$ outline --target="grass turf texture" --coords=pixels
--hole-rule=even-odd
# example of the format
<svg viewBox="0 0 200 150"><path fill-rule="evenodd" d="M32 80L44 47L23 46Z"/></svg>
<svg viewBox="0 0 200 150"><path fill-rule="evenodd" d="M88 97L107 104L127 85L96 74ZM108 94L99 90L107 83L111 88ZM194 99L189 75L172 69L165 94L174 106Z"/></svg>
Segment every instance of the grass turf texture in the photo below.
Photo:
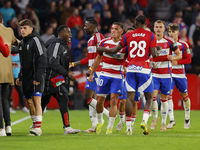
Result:
<svg viewBox="0 0 200 150"><path fill-rule="evenodd" d="M157 127L154 131L150 130L150 125L153 117L149 118L148 124L150 135L143 135L140 125L142 118L143 111L139 110L137 116L134 127L134 132L132 136L126 136L125 133L126 128L125 125L120 132L116 132L115 127L119 121L119 117L116 119L112 135L105 135L106 131L107 123L107 118L104 116L105 123L102 129L101 134L98 135L94 133L82 133L71 135L63 135L63 131L61 118L59 110L48 110L44 115L43 119L42 128L43 134L39 137L26 136L29 132L29 128L31 124L31 119L26 120L20 123L16 124L12 126L13 133L11 137L0 137L0 146L1 150L14 150L19 149L38 150L42 149L45 150L56 149L54 150L64 149L73 150L82 149L91 149L93 150L98 149L102 150L119 149L132 149L136 150L143 149L173 149L177 150L188 149L199 149L200 143L200 128L199 130L200 121L199 117L200 111L191 111L191 126L189 130L186 130L183 128L184 124L184 111L175 111L175 118L176 124L173 129L169 129L165 132L160 132L160 126L161 118L158 122ZM78 129L84 130L91 127L90 119L87 110L82 111L70 111L70 119L71 127ZM16 114L11 114L12 123L13 122L29 115L18 110Z"/></svg>

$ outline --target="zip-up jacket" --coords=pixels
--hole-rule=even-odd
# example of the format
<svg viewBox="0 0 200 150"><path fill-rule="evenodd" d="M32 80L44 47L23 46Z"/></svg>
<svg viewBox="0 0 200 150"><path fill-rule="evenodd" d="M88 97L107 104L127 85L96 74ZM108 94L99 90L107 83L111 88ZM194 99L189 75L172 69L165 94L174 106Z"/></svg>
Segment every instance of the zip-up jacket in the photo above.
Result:
<svg viewBox="0 0 200 150"><path fill-rule="evenodd" d="M33 32L27 36L23 38L23 39L20 44L19 49L21 65L21 69L20 71L19 78L21 79L23 88L23 92L26 93L39 92L43 92L44 88L42 85L44 81L45 75L46 66L47 62L46 49L44 44L39 35L35 29L33 29ZM42 83L38 86L33 85L33 80Z"/></svg>
<svg viewBox="0 0 200 150"><path fill-rule="evenodd" d="M66 41L53 36L53 37L46 42L45 45L47 49L47 63L46 76L45 89L45 93L59 93L57 92L66 93L67 91L63 89L65 88L61 88L64 84L64 86L68 91L68 77L67 77L69 70L69 49ZM55 88L51 82L50 80L58 75L62 75L64 77L65 81L65 83L61 86Z"/></svg>

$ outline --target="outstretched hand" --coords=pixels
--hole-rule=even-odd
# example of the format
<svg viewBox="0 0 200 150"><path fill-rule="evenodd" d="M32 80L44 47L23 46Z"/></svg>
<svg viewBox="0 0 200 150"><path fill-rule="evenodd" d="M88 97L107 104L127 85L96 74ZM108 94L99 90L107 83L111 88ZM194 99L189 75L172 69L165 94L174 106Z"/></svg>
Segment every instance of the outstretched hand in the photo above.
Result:
<svg viewBox="0 0 200 150"><path fill-rule="evenodd" d="M68 74L68 78L73 81L76 81L76 79L73 75L75 74L73 72L69 72Z"/></svg>
<svg viewBox="0 0 200 150"><path fill-rule="evenodd" d="M158 45L157 48L157 54L156 52L157 56L161 53L162 47Z"/></svg>

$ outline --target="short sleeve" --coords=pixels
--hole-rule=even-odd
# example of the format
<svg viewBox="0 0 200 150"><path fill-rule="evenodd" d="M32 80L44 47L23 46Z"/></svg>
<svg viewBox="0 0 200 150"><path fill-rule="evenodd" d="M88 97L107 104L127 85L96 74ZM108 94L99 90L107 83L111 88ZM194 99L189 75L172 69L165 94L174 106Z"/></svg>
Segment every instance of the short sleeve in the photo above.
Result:
<svg viewBox="0 0 200 150"><path fill-rule="evenodd" d="M121 46L124 47L127 45L127 34L125 34L120 41Z"/></svg>
<svg viewBox="0 0 200 150"><path fill-rule="evenodd" d="M157 47L157 39L154 33L152 33L151 38L150 48L155 47Z"/></svg>

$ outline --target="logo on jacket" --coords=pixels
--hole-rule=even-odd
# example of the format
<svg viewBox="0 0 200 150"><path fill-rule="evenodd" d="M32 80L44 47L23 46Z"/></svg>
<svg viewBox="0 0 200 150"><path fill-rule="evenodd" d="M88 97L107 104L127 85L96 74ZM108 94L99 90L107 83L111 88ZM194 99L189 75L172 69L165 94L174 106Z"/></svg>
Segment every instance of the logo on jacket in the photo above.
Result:
<svg viewBox="0 0 200 150"><path fill-rule="evenodd" d="M29 50L29 43L27 46L27 50Z"/></svg>

